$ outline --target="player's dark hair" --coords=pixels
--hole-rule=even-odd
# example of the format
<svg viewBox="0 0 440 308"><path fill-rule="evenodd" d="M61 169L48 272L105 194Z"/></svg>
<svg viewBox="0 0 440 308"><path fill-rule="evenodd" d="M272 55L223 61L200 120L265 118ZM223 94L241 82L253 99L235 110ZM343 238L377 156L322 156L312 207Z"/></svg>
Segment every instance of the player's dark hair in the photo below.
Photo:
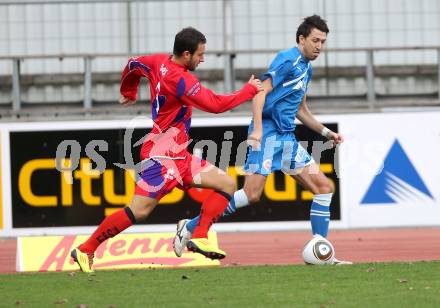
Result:
<svg viewBox="0 0 440 308"><path fill-rule="evenodd" d="M312 31L315 28L327 34L329 33L329 30L325 20L323 20L320 16L316 15L311 15L313 16L306 17L300 25L297 30L296 37L296 42L299 43L299 37L302 35L306 38Z"/></svg>
<svg viewBox="0 0 440 308"><path fill-rule="evenodd" d="M196 51L200 43L206 44L206 39L203 33L191 27L187 27L178 32L175 37L174 45L173 50L173 54L178 57L181 56L184 51L189 51L191 55Z"/></svg>

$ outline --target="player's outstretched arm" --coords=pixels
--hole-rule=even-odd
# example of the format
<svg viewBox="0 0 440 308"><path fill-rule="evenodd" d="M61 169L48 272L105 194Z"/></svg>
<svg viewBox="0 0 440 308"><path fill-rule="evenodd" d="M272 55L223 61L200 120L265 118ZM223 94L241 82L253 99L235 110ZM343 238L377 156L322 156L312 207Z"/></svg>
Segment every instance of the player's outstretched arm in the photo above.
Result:
<svg viewBox="0 0 440 308"><path fill-rule="evenodd" d="M253 146L259 144L262 137L263 132L262 123L262 113L266 97L268 93L272 91L272 78L270 77L263 81L262 84L263 90L257 93L253 99L252 103L253 123L253 130L248 137L248 141L249 145Z"/></svg>
<svg viewBox="0 0 440 308"><path fill-rule="evenodd" d="M248 83L245 84L242 89L229 94L221 95L215 93L211 90L205 87L193 76L187 76L185 80L185 91L181 98L182 102L187 105L191 105L201 110L212 113L221 113L230 110L239 105L253 98L258 92L263 90L260 80L256 78L252 75Z"/></svg>
<svg viewBox="0 0 440 308"><path fill-rule="evenodd" d="M306 96L304 96L297 113L297 119L301 121L305 125L309 128L318 133L322 135L328 139L333 141L335 146L343 142L344 141L343 136L337 133L332 131L326 127L320 122L316 119L308 107L306 101Z"/></svg>

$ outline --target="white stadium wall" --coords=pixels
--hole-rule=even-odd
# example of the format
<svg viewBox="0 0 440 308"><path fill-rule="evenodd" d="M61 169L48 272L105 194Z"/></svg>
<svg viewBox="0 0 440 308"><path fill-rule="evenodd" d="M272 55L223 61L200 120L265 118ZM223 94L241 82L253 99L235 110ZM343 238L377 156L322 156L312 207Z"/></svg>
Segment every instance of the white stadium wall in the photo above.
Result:
<svg viewBox="0 0 440 308"><path fill-rule="evenodd" d="M325 115L318 118L324 123L337 128L345 136L345 143L339 147L335 160L330 165L322 160L323 165L330 166L339 178L332 180L339 185L333 211L338 211L330 226L336 229L403 226L440 226L440 175L438 154L440 150L440 112ZM70 215L79 216L74 210L79 205L72 201L72 197L60 196L62 202L37 215L40 206L47 206L51 202L50 199L41 199L44 195L51 195L46 186L58 186L59 177L46 179L43 171L32 179L30 174L27 187L26 180L16 178L19 169L24 166L17 163L21 159L46 159L56 154L44 154L44 149L51 142L59 143L62 139L77 139L65 136L96 138L101 134L115 129L140 128L141 132L151 128L151 121L140 119L135 121L78 121L79 122L1 123L1 204L0 204L0 236L41 235L41 234L83 234L92 232L99 219L75 222L75 220L66 220L66 225L63 225L64 218ZM293 209L294 220L284 217L283 211L278 219L260 219L271 212L257 214L252 220L244 214L240 220L216 224L214 231L293 230L309 229L308 206L310 196L285 182L283 187L273 187L265 190L267 203L271 203L272 216L278 210ZM185 212L173 212L174 210L184 211L186 206L194 211L198 209L193 200L182 199L178 191L165 201L164 210L158 213L172 212L173 214L168 218L154 216L148 225L137 225L129 230L130 232L172 232L175 228L174 222L186 215ZM211 132L219 127L239 127L242 139L250 118L232 117L231 118L197 118L193 120L193 130ZM113 196L108 208L99 210L106 215L115 208L112 207L119 202L118 206L123 206L131 196L120 195L121 191L109 195ZM28 140L55 136L58 140L49 140L41 144L41 151L19 146ZM17 217L18 195L27 195L27 200L39 201L32 205L20 210L20 217ZM86 204L87 211L94 211L100 205ZM50 222L51 212L58 211L53 222ZM300 197L291 196L288 186ZM80 220L94 215L81 214ZM49 200L48 204L41 204L40 200Z"/></svg>
<svg viewBox="0 0 440 308"><path fill-rule="evenodd" d="M225 43L223 33L223 1L219 0L185 1L134 1L130 4L113 2L95 2L65 3L45 1L29 1L30 4L18 4L0 5L0 56L88 53L92 54L132 52L136 54L171 51L174 34L183 27L194 26L206 34L209 50L223 50ZM320 14L329 22L330 35L326 45L330 48L344 48L414 46L434 46L440 44L440 3L435 0L378 0L364 1L342 0L231 0L230 16L231 30L229 48L233 50L260 49L284 49L294 45L296 30L303 17L313 14ZM83 63L81 59L55 61L51 59L25 61L21 68L23 74L83 72ZM436 60L436 52L422 51L418 53L396 52L382 52L375 55L375 62L380 65L433 64ZM361 53L329 54L328 63L335 66L365 66L365 56ZM253 68L266 67L273 55L240 55L235 61L236 67ZM120 71L125 59L97 59L94 63L94 71ZM221 68L224 64L223 59L213 56L202 67L207 68ZM12 68L8 62L0 61L0 72L10 75ZM322 57L315 65L325 65ZM127 16L131 16L130 23Z"/></svg>

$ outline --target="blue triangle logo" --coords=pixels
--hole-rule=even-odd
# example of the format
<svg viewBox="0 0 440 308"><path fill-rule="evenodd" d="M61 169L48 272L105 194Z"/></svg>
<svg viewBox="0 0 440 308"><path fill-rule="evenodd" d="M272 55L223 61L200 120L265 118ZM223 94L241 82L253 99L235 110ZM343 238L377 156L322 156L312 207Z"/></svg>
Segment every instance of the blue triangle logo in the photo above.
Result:
<svg viewBox="0 0 440 308"><path fill-rule="evenodd" d="M415 188L417 192L427 196L434 200L433 196L428 189L415 168L406 154L398 140L396 139L393 144L384 161L383 169L380 174L376 175L361 202L361 204L397 204L399 199L411 198Z"/></svg>

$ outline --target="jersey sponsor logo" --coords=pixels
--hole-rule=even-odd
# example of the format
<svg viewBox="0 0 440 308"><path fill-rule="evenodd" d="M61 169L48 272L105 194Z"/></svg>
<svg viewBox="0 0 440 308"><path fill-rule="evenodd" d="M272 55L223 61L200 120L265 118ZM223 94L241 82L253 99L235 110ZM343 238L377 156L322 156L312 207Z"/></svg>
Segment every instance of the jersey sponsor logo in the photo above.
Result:
<svg viewBox="0 0 440 308"><path fill-rule="evenodd" d="M194 96L200 91L201 87L200 82L195 83L187 92L186 95L189 96Z"/></svg>
<svg viewBox="0 0 440 308"><path fill-rule="evenodd" d="M270 170L272 166L272 160L270 159L266 159L263 163L263 167L266 171L270 171Z"/></svg>
<svg viewBox="0 0 440 308"><path fill-rule="evenodd" d="M384 161L383 170L374 178L362 200L360 205L388 204L419 203L422 201L432 201L434 198L423 181L421 177L405 152L399 141L396 138Z"/></svg>
<svg viewBox="0 0 440 308"><path fill-rule="evenodd" d="M302 89L305 90L305 84L301 79L293 88L294 90L298 90Z"/></svg>
<svg viewBox="0 0 440 308"><path fill-rule="evenodd" d="M294 79L283 83L282 85L283 87L287 87L293 84L293 86L294 90L298 82L302 81L306 76L308 71L306 70L302 75Z"/></svg>
<svg viewBox="0 0 440 308"><path fill-rule="evenodd" d="M161 75L164 76L165 76L165 75L168 71L168 70L163 63L160 68Z"/></svg>
<svg viewBox="0 0 440 308"><path fill-rule="evenodd" d="M303 90L301 91L305 92L307 91L308 77L306 76L296 84L293 88L295 90Z"/></svg>
<svg viewBox="0 0 440 308"><path fill-rule="evenodd" d="M174 168L169 168L164 176L165 179L173 180L175 176L174 175L175 171L174 173Z"/></svg>

